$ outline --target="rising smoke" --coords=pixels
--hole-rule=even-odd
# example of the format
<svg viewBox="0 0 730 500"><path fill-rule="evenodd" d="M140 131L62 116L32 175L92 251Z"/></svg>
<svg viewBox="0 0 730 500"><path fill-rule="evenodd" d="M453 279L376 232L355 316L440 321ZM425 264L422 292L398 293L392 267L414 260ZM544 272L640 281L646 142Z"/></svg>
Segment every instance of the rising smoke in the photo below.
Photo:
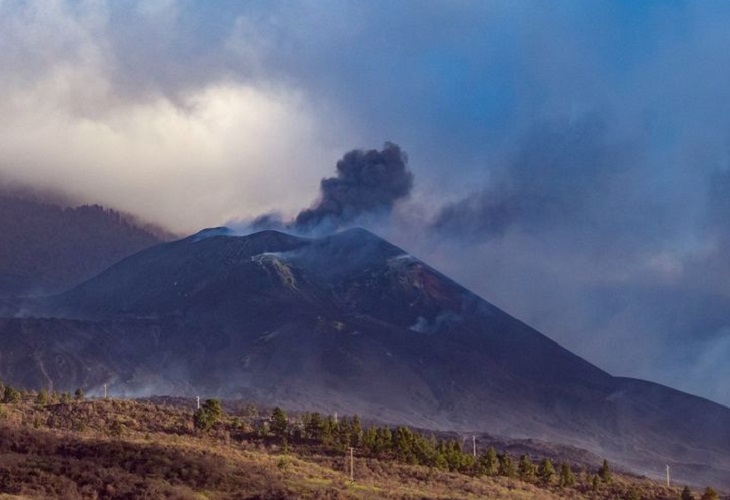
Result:
<svg viewBox="0 0 730 500"><path fill-rule="evenodd" d="M323 179L320 185L320 198L311 208L300 211L293 224L296 229L305 232L311 232L315 230L335 230L362 218L389 214L397 201L408 196L413 186L413 175L407 167L407 156L398 145L387 141L381 151L373 150L354 150L347 153L337 163L337 176Z"/></svg>
<svg viewBox="0 0 730 500"><path fill-rule="evenodd" d="M397 145L391 142L386 142L381 150L352 150L345 154L336 164L337 176L322 179L320 185L320 197L311 207L303 210L291 222L286 222L281 214L274 212L261 215L244 225L251 230L276 229L293 231L302 234L325 234L353 225L370 223L388 217L397 202L408 197L413 187L414 177L407 165L408 159L407 154Z"/></svg>

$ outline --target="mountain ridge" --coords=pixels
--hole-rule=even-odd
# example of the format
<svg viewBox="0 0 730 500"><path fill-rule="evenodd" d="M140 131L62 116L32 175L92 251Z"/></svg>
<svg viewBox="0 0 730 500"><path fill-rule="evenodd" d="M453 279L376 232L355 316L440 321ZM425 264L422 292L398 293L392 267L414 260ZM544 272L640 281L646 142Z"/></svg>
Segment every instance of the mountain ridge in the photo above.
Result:
<svg viewBox="0 0 730 500"><path fill-rule="evenodd" d="M0 243L0 296L46 293L54 293L76 285L90 278L122 258L140 250L160 243L171 236L160 230L148 227L141 227L130 216L96 205L65 206L35 198L27 193L6 193L0 186L0 234L4 235Z"/></svg>

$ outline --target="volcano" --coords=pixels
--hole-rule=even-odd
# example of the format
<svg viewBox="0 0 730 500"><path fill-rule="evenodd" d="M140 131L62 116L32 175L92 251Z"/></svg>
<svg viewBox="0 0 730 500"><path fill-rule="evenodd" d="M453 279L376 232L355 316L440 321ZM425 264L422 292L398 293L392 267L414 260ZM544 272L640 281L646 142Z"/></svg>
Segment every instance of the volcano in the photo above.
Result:
<svg viewBox="0 0 730 500"><path fill-rule="evenodd" d="M642 474L659 475L669 463L675 479L730 488L730 408L650 382L613 376L594 366L397 247L367 231L356 228L323 238L304 238L270 230L238 237L225 228L216 228L141 251L63 294L5 304L6 319L0 319L3 350L0 356L0 379L23 386L70 390L80 386L92 391L106 383L119 395L168 394L247 398L292 409L355 414L395 424L405 423L422 428L540 439L587 449Z"/></svg>

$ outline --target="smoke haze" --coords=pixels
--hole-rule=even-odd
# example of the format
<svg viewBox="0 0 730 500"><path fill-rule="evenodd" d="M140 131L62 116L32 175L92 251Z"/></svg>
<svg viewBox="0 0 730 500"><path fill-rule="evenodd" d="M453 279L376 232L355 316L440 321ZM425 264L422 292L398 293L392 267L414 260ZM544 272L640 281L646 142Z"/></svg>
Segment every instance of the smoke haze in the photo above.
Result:
<svg viewBox="0 0 730 500"><path fill-rule="evenodd" d="M0 177L10 182L57 190L79 202L104 204L187 234L231 220L252 221L252 226L330 230L364 224L611 373L650 379L730 404L730 304L730 98L729 5L723 2L646 1L584 2L308 1L133 2L20 1L0 0ZM401 147L367 150L393 140Z"/></svg>

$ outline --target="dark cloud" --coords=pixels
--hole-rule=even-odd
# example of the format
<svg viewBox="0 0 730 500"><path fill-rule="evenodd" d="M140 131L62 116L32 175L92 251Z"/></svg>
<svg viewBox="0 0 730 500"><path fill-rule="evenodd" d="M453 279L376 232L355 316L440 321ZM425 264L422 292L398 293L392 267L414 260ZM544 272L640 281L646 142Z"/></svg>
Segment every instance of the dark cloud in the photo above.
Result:
<svg viewBox="0 0 730 500"><path fill-rule="evenodd" d="M605 205L621 198L624 205L632 203L630 194L633 187L626 183L630 160L636 160L635 145L610 137L606 118L595 112L572 121L556 120L535 125L520 143L519 147L505 167L495 167L493 179L487 186L441 208L431 224L431 231L442 236L463 238L480 241L503 236L512 229L533 232L557 227L595 225L608 226L623 214L605 210Z"/></svg>
<svg viewBox="0 0 730 500"><path fill-rule="evenodd" d="M413 175L407 167L407 156L398 145L387 142L381 151L375 150L354 150L347 153L337 163L337 176L322 179L320 186L320 199L310 208L299 212L292 226L299 231L310 232L317 229L334 230L364 217L383 215L388 215L396 202L408 196L413 186Z"/></svg>

